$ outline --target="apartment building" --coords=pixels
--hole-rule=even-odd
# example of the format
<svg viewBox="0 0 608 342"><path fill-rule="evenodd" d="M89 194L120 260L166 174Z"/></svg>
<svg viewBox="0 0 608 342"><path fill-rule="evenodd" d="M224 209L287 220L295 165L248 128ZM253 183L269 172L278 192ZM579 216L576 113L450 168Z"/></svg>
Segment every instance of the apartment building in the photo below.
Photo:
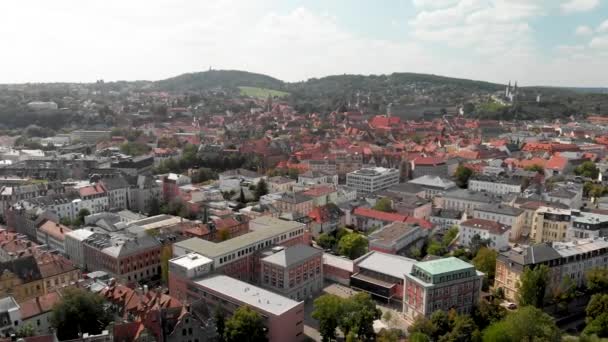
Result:
<svg viewBox="0 0 608 342"><path fill-rule="evenodd" d="M459 244L466 247L470 246L474 236L478 235L481 239L489 241L488 247L498 251L509 247L509 238L511 227L494 221L475 218L464 221L460 224L459 233Z"/></svg>
<svg viewBox="0 0 608 342"><path fill-rule="evenodd" d="M593 268L603 268L608 267L608 242L603 238L591 238L589 239L578 239L567 242L555 242L543 243L523 248L516 248L498 255L496 263L495 288L502 288L508 300L516 302L518 294L518 283L525 268L532 268L545 264L550 270L548 293L553 289L560 286L564 277L569 276L579 286L584 285L586 272Z"/></svg>
<svg viewBox="0 0 608 342"><path fill-rule="evenodd" d="M525 218L525 213L523 209L499 203L494 204L489 204L475 209L473 218L494 221L503 225L506 225L510 227L510 234L509 239L512 241L516 241L522 236Z"/></svg>
<svg viewBox="0 0 608 342"><path fill-rule="evenodd" d="M306 300L323 289L323 276L322 261L323 251L303 244L299 244L291 247L276 247L266 252L267 255L260 260L261 264L261 286L269 289L291 299L298 301Z"/></svg>
<svg viewBox="0 0 608 342"><path fill-rule="evenodd" d="M52 249L61 253L61 254L65 254L65 234L70 233L72 230L68 227L50 220L47 220L39 226L37 232L37 241L41 244L47 245Z"/></svg>
<svg viewBox="0 0 608 342"><path fill-rule="evenodd" d="M541 207L535 211L531 232L531 238L534 242L538 243L556 241L562 241L566 240L568 231L570 226L571 216L571 209L560 209L549 207Z"/></svg>
<svg viewBox="0 0 608 342"><path fill-rule="evenodd" d="M474 210L489 204L502 202L502 198L493 194L485 192L481 192L464 189L457 189L444 193L442 207L443 209L454 210L466 213L468 217L474 217Z"/></svg>
<svg viewBox="0 0 608 342"><path fill-rule="evenodd" d="M483 274L475 270L473 265L454 257L433 260L417 263L412 267L411 272L405 274L405 283L403 301L403 310L406 320L412 322L417 316L422 315L428 317L436 310L448 311L454 309L460 314L471 314L480 299Z"/></svg>
<svg viewBox="0 0 608 342"><path fill-rule="evenodd" d="M7 185L0 186L0 216L4 216L4 212L13 204L19 201L33 198L50 194L56 194L63 193L65 190L61 182L53 181L53 182L33 184L15 185L11 186Z"/></svg>
<svg viewBox="0 0 608 342"><path fill-rule="evenodd" d="M481 175L477 175L470 178L468 184L468 189L473 191L486 192L499 195L502 195L510 193L521 193L522 189L521 185L522 183L520 179L507 177L500 177Z"/></svg>
<svg viewBox="0 0 608 342"><path fill-rule="evenodd" d="M107 193L108 201L108 210L121 210L129 208L129 198L128 198L130 187L129 183L122 177L115 177L111 178L106 178L102 179L100 183L104 189Z"/></svg>
<svg viewBox="0 0 608 342"><path fill-rule="evenodd" d="M281 194L279 198L277 198L274 204L277 209L282 212L291 213L298 213L302 215L306 215L312 210L314 206L313 202L313 198L307 195L302 192L290 192Z"/></svg>
<svg viewBox="0 0 608 342"><path fill-rule="evenodd" d="M587 238L604 237L608 236L608 215L599 213L578 211L572 210L571 225L567 233L567 238L570 240Z"/></svg>
<svg viewBox="0 0 608 342"><path fill-rule="evenodd" d="M88 270L102 270L108 272L120 282L128 284L161 276L160 261L161 243L155 238L145 233L138 235L125 232L123 233L95 233L84 240L84 267Z"/></svg>
<svg viewBox="0 0 608 342"><path fill-rule="evenodd" d="M92 235L95 233L90 230L86 229L76 229L78 230L71 231L64 234L64 248L65 254L72 262L76 266L84 270L85 263L84 256L84 246L83 242Z"/></svg>
<svg viewBox="0 0 608 342"><path fill-rule="evenodd" d="M356 189L358 194L363 195L373 193L381 190L385 190L399 183L400 173L398 169L394 169L379 167L375 167L373 168L366 168L348 173L346 177L346 185L351 188Z"/></svg>

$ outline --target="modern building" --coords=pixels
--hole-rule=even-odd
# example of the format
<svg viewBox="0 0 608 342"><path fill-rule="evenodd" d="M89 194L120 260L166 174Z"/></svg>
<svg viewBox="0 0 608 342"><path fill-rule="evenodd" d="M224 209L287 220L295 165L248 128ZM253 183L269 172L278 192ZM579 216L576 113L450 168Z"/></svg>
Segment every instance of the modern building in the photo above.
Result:
<svg viewBox="0 0 608 342"><path fill-rule="evenodd" d="M441 177L448 178L446 177L450 176L448 169L448 165L444 159L436 157L426 157L423 156L415 158L411 163L412 173L413 178L417 178L426 175Z"/></svg>
<svg viewBox="0 0 608 342"><path fill-rule="evenodd" d="M336 172L324 171L316 171L310 170L305 172L298 175L298 184L306 186L317 185L329 185L338 186L338 175Z"/></svg>
<svg viewBox="0 0 608 342"><path fill-rule="evenodd" d="M242 186L249 186L251 185L256 186L259 181L267 177L256 172L245 169L236 169L232 170L229 170L219 174L219 186L221 191L231 191L229 190L237 191Z"/></svg>
<svg viewBox="0 0 608 342"><path fill-rule="evenodd" d="M373 168L366 168L348 173L346 179L346 185L351 188L356 189L358 194L364 195L376 192L376 191L385 190L399 183L400 173L398 169L394 169L379 167Z"/></svg>
<svg viewBox="0 0 608 342"><path fill-rule="evenodd" d="M261 259L261 286L283 295L287 297L298 301L305 300L322 290L323 286L323 274L322 259L323 251L303 244L287 247L276 247L264 254L270 254Z"/></svg>
<svg viewBox="0 0 608 342"><path fill-rule="evenodd" d="M110 138L111 131L107 131L103 130L99 131L85 130L76 130L71 133L71 137L72 141L79 141L85 143L89 143L94 144L101 140Z"/></svg>
<svg viewBox="0 0 608 342"><path fill-rule="evenodd" d="M446 192L457 188L456 183L452 181L447 178L443 178L439 176L435 176L427 174L411 180L406 183L410 184L414 184L420 186L424 191L424 197L427 199L432 199L436 196L441 196Z"/></svg>
<svg viewBox="0 0 608 342"><path fill-rule="evenodd" d="M369 250L372 250L389 254L399 254L399 252L409 248L426 237L430 231L419 226L419 225L401 222L393 222L373 232L368 236L369 244Z"/></svg>
<svg viewBox="0 0 608 342"><path fill-rule="evenodd" d="M531 239L536 243L556 241L562 241L566 240L568 231L570 226L571 214L571 210L567 209L560 209L549 207L541 207L535 212L531 229Z"/></svg>
<svg viewBox="0 0 608 342"><path fill-rule="evenodd" d="M437 208L433 208L429 221L438 229L447 229L453 226L458 225L467 218L466 213L456 210L445 209Z"/></svg>
<svg viewBox="0 0 608 342"><path fill-rule="evenodd" d="M304 325L304 302L299 302L248 283L223 275L215 275L193 282L188 289L188 299L193 300L201 299L210 307L220 307L229 315L242 306L247 306L260 314L267 329L267 337L270 342L299 341L304 339L303 329Z"/></svg>
<svg viewBox="0 0 608 342"><path fill-rule="evenodd" d="M3 336L9 336L17 331L21 326L21 315L20 306L13 297L9 296L0 299L0 334Z"/></svg>
<svg viewBox="0 0 608 342"><path fill-rule="evenodd" d="M406 320L411 322L420 315L428 317L435 311L440 309L446 311L453 309L460 314L471 314L478 303L480 298L483 274L475 270L473 265L454 257L449 257L428 261L420 262L412 266L411 271L405 274L405 283L403 299L403 310Z"/></svg>
<svg viewBox="0 0 608 342"><path fill-rule="evenodd" d="M524 210L516 207L498 203L490 204L475 209L473 218L494 221L510 227L510 241L516 241L522 236L525 220Z"/></svg>
<svg viewBox="0 0 608 342"><path fill-rule="evenodd" d="M480 239L488 241L488 247L497 251L505 249L509 247L509 235L511 227L494 221L475 218L464 221L460 224L459 233L459 244L466 247L470 246L473 238L477 235Z"/></svg>
<svg viewBox="0 0 608 342"><path fill-rule="evenodd" d="M388 303L401 303L403 297L404 274L410 272L412 266L416 264L416 260L396 255L383 253L376 251L372 251L354 261L354 273L351 277L350 282L350 286L355 289L370 293L373 297Z"/></svg>
<svg viewBox="0 0 608 342"><path fill-rule="evenodd" d="M176 258L193 252L212 260L211 272L224 274L241 279L257 282L260 274L260 258L262 258L262 252L276 246L290 246L300 244L309 244L310 240L304 224L293 221L286 221L268 216L263 216L250 221L251 232L236 237L222 242L217 243L197 238L193 238L173 243L173 254ZM169 272L169 287L172 295L179 299L185 293L185 289L192 279ZM174 259L169 261L170 265Z"/></svg>

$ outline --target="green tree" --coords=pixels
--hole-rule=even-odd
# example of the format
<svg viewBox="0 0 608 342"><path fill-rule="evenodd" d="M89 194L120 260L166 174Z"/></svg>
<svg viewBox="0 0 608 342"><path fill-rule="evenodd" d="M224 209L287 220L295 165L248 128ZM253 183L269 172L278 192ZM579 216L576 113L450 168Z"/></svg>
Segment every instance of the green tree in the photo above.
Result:
<svg viewBox="0 0 608 342"><path fill-rule="evenodd" d="M17 329L15 333L17 338L23 338L28 337L35 336L36 332L32 324L28 323L21 326Z"/></svg>
<svg viewBox="0 0 608 342"><path fill-rule="evenodd" d="M432 323L430 319L422 315L418 315L414 320L412 324L408 327L408 331L410 334L419 333L429 337L435 335L435 327L433 323Z"/></svg>
<svg viewBox="0 0 608 342"><path fill-rule="evenodd" d="M442 245L447 248L451 242L455 239L459 232L459 231L458 227L454 226L450 228L443 237L442 240Z"/></svg>
<svg viewBox="0 0 608 342"><path fill-rule="evenodd" d="M439 256L443 256L447 252L445 247L440 243L434 240L431 240L428 245L427 249L427 253L433 255Z"/></svg>
<svg viewBox="0 0 608 342"><path fill-rule="evenodd" d="M377 308L375 303L369 294L365 292L360 292L343 302L345 305L345 313L342 318L340 326L345 334L352 331L361 339L366 340L371 340L375 336L373 326L373 322L381 317L381 311Z"/></svg>
<svg viewBox="0 0 608 342"><path fill-rule="evenodd" d="M544 168L543 166L538 164L533 164L535 165L531 165L524 168L527 171L532 171L540 173L544 173Z"/></svg>
<svg viewBox="0 0 608 342"><path fill-rule="evenodd" d="M445 311L441 310L437 310L432 313L430 317L430 320L433 325L433 332L431 336L434 340L438 340L442 336L450 332L451 328L451 323L448 315Z"/></svg>
<svg viewBox="0 0 608 342"><path fill-rule="evenodd" d="M540 265L533 269L526 267L520 278L518 285L518 300L520 305L523 306L531 305L539 308L543 308L546 290L549 279L549 268L545 265Z"/></svg>
<svg viewBox="0 0 608 342"><path fill-rule="evenodd" d="M85 217L91 215L90 211L88 209L84 208L80 209L75 220L72 223L77 226L79 226L83 225L85 221L84 222Z"/></svg>
<svg viewBox="0 0 608 342"><path fill-rule="evenodd" d="M574 169L574 173L577 175L590 178L593 179L597 179L599 174L599 170L593 161L585 161Z"/></svg>
<svg viewBox="0 0 608 342"><path fill-rule="evenodd" d="M333 248L337 242L335 236L334 238L331 234L325 233L323 233L319 235L319 236L316 240L317 244L321 247L325 249L333 249Z"/></svg>
<svg viewBox="0 0 608 342"><path fill-rule="evenodd" d="M217 336L220 342L224 341L225 327L226 321L224 312L221 307L218 306L215 311L214 314L214 321L216 326L216 330Z"/></svg>
<svg viewBox="0 0 608 342"><path fill-rule="evenodd" d="M168 284L169 264L169 260L173 257L171 245L166 245L161 248L160 262L161 268L161 279L164 284Z"/></svg>
<svg viewBox="0 0 608 342"><path fill-rule="evenodd" d="M508 314L505 320L490 325L483 333L483 341L510 341L514 342L525 341L560 341L561 337L560 331L557 327L553 318L539 309L532 306L525 306L514 312Z"/></svg>
<svg viewBox="0 0 608 342"><path fill-rule="evenodd" d="M588 324L596 318L602 314L608 312L608 294L594 294L591 298L586 308L586 321Z"/></svg>
<svg viewBox="0 0 608 342"><path fill-rule="evenodd" d="M468 168L463 165L459 165L456 170L454 175L456 182L457 185L462 188L467 188L469 179L472 176L473 172L470 168Z"/></svg>
<svg viewBox="0 0 608 342"><path fill-rule="evenodd" d="M600 315L587 324L583 332L586 335L594 335L601 338L608 338L608 313L605 312Z"/></svg>
<svg viewBox="0 0 608 342"><path fill-rule="evenodd" d="M313 308L312 317L319 321L319 331L324 341L330 341L336 338L336 328L338 327L344 311L343 304L343 299L335 295L329 294L324 294L316 299L313 304L314 310Z"/></svg>
<svg viewBox="0 0 608 342"><path fill-rule="evenodd" d="M341 238L338 243L338 252L342 255L346 256L353 260L361 256L366 253L368 245L368 241L363 235L356 233L349 233Z"/></svg>
<svg viewBox="0 0 608 342"><path fill-rule="evenodd" d="M104 309L104 301L102 297L96 294L77 288L69 288L64 291L62 300L53 307L51 318L51 326L56 329L58 340L77 339L80 333L99 334L108 324L111 320L111 316Z"/></svg>
<svg viewBox="0 0 608 342"><path fill-rule="evenodd" d="M576 290L576 283L569 276L565 276L559 286L552 288L552 292L554 303L554 307L556 311L560 306L564 306L564 311L568 311L568 304L574 297Z"/></svg>
<svg viewBox="0 0 608 342"><path fill-rule="evenodd" d="M474 257L472 261L476 269L484 273L485 273L486 277L491 280L494 279L495 273L496 259L498 253L495 251L486 247L482 247L478 252L476 256Z"/></svg>
<svg viewBox="0 0 608 342"><path fill-rule="evenodd" d="M593 293L608 292L608 269L604 268L599 268L594 268L590 270L585 274L586 280L586 285L588 290Z"/></svg>
<svg viewBox="0 0 608 342"><path fill-rule="evenodd" d="M256 186L255 191L255 196L258 201L259 199L259 198L267 194L268 194L268 185L266 181L262 178L258 183Z"/></svg>
<svg viewBox="0 0 608 342"><path fill-rule="evenodd" d="M403 334L402 330L398 329L383 329L385 328L381 329L377 335L376 340L378 342L398 342L400 341ZM411 342L411 337L410 340Z"/></svg>
<svg viewBox="0 0 608 342"><path fill-rule="evenodd" d="M266 332L266 328L260 315L247 306L242 306L235 311L232 317L227 320L225 324L225 328L224 337L227 342L240 342L244 341L249 342L258 342L267 341Z"/></svg>
<svg viewBox="0 0 608 342"><path fill-rule="evenodd" d="M429 336L421 332L414 332L410 334L409 339L410 342L431 342L431 340Z"/></svg>
<svg viewBox="0 0 608 342"><path fill-rule="evenodd" d="M505 318L507 312L505 308L500 305L500 300L497 298L489 302L482 299L479 303L475 308L473 312L472 317L479 329L483 329L492 324L500 321Z"/></svg>
<svg viewBox="0 0 608 342"><path fill-rule="evenodd" d="M477 327L473 320L470 316L462 315L457 315L453 322L451 331L447 334L442 336L438 341L453 342L466 342L473 341L472 337L476 331Z"/></svg>
<svg viewBox="0 0 608 342"><path fill-rule="evenodd" d="M384 212L394 212L393 208L392 207L392 201L388 198L384 197L376 201L375 206L374 204L373 209Z"/></svg>
<svg viewBox="0 0 608 342"><path fill-rule="evenodd" d="M230 231L226 228L224 229L222 229L218 230L218 237L219 241L224 241L229 239L230 237Z"/></svg>

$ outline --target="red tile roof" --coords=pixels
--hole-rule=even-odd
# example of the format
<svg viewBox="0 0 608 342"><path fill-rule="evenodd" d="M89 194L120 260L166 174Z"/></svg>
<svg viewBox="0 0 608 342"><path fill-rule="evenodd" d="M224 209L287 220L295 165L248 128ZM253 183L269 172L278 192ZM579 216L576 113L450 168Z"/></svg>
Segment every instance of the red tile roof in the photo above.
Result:
<svg viewBox="0 0 608 342"><path fill-rule="evenodd" d="M79 189L79 193L81 197L85 197L102 194L106 192L100 184L95 184L93 185L87 186L80 188Z"/></svg>
<svg viewBox="0 0 608 342"><path fill-rule="evenodd" d="M46 220L39 228L39 230L43 231L57 240L64 241L66 232L67 233L72 231L70 228L59 223L54 222L50 220Z"/></svg>
<svg viewBox="0 0 608 342"><path fill-rule="evenodd" d="M434 157L419 157L413 160L414 164L414 165L418 165L433 166L444 164L445 162L442 158Z"/></svg>
<svg viewBox="0 0 608 342"><path fill-rule="evenodd" d="M406 222L408 216L395 213L390 213L368 208L359 207L354 210L354 214L357 215L388 222Z"/></svg>
<svg viewBox="0 0 608 342"><path fill-rule="evenodd" d="M23 320L34 317L47 312L50 312L55 304L59 302L62 296L57 292L50 292L48 294L34 298L28 300L20 303L21 310L21 319Z"/></svg>
<svg viewBox="0 0 608 342"><path fill-rule="evenodd" d="M461 222L461 226L472 227L472 228L485 230L493 234L501 235L508 231L511 228L508 226L506 226L494 221L487 220L481 219L477 219L473 218L475 219L470 219L462 223Z"/></svg>
<svg viewBox="0 0 608 342"><path fill-rule="evenodd" d="M313 197L317 197L326 195L335 192L334 188L330 186L319 186L310 189L301 193L305 195Z"/></svg>
<svg viewBox="0 0 608 342"><path fill-rule="evenodd" d="M545 165L545 168L548 169L554 170L558 170L562 171L566 167L568 163L568 159L564 157L562 157L558 155L554 155L549 159Z"/></svg>

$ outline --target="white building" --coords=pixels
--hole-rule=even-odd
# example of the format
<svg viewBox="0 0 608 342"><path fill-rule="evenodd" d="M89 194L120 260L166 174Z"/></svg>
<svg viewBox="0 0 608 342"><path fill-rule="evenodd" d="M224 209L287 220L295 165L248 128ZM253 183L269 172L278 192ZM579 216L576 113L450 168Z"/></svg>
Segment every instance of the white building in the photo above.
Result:
<svg viewBox="0 0 608 342"><path fill-rule="evenodd" d="M65 254L76 266L80 268L84 268L85 263L84 256L84 248L83 241L85 240L93 234L95 234L91 231L86 229L78 229L65 234L64 244Z"/></svg>
<svg viewBox="0 0 608 342"><path fill-rule="evenodd" d="M468 185L468 189L473 191L486 192L499 195L502 195L510 193L521 193L521 181L513 178L494 177L488 176L477 176L477 177L469 179Z"/></svg>
<svg viewBox="0 0 608 342"><path fill-rule="evenodd" d="M299 175L298 176L298 184L307 186L312 185L327 184L331 184L337 187L338 183L338 174L334 172L322 171L312 171L310 170Z"/></svg>
<svg viewBox="0 0 608 342"><path fill-rule="evenodd" d="M507 226L494 221L479 219L470 219L460 223L459 236L459 245L466 247L471 246L471 242L474 236L477 235L483 240L488 240L489 243L488 247L498 251L509 247L509 237L510 227Z"/></svg>
<svg viewBox="0 0 608 342"><path fill-rule="evenodd" d="M198 278L209 273L213 264L213 260L196 253L189 253L184 255L174 258L169 261L169 272L174 275L177 275L185 279L193 279Z"/></svg>
<svg viewBox="0 0 608 342"><path fill-rule="evenodd" d="M525 221L525 210L511 206L498 203L499 204L490 204L474 209L474 213L473 218L494 221L511 227L510 234L510 240L516 240L521 237Z"/></svg>
<svg viewBox="0 0 608 342"><path fill-rule="evenodd" d="M259 174L256 172L245 169L236 169L234 170L229 170L224 172L219 175L219 186L221 191L228 191L232 190L235 191L240 189L241 185L247 186L252 185L256 186L258 182L262 179L266 179L266 176Z"/></svg>
<svg viewBox="0 0 608 342"><path fill-rule="evenodd" d="M10 296L0 299L0 317L3 317L5 319L0 320L0 333L3 336L9 336L9 334L18 330L21 326L21 318L20 307L13 297Z"/></svg>
<svg viewBox="0 0 608 342"><path fill-rule="evenodd" d="M52 101L33 101L28 103L27 104L28 107L34 110L54 110L58 109L58 104Z"/></svg>
<svg viewBox="0 0 608 342"><path fill-rule="evenodd" d="M358 194L365 194L374 193L374 192L387 189L399 183L400 173L398 169L385 168L381 167L374 167L372 168L366 168L348 173L346 179L346 185L351 188L356 189Z"/></svg>
<svg viewBox="0 0 608 342"><path fill-rule="evenodd" d="M560 263L561 267L561 279L568 276L579 286L583 285L585 281L585 275L590 269L597 268L608 268L608 258L605 256L608 249L608 242L603 238L596 238L594 239L579 239L568 242L553 242L552 247L561 257L562 263Z"/></svg>
<svg viewBox="0 0 608 342"><path fill-rule="evenodd" d="M120 177L113 178L106 178L101 181L101 183L107 194L108 200L108 204L109 210L120 210L127 209L129 204L128 196L130 187L128 183L124 178Z"/></svg>

